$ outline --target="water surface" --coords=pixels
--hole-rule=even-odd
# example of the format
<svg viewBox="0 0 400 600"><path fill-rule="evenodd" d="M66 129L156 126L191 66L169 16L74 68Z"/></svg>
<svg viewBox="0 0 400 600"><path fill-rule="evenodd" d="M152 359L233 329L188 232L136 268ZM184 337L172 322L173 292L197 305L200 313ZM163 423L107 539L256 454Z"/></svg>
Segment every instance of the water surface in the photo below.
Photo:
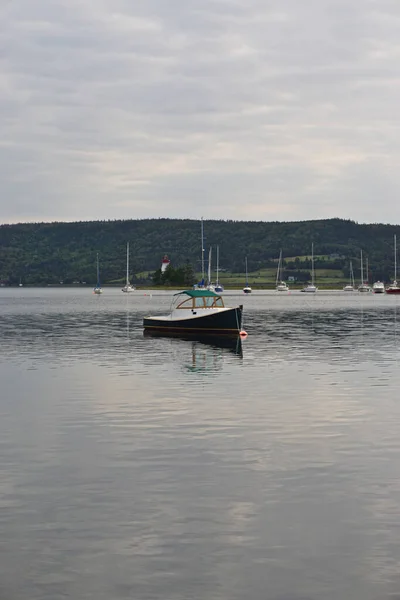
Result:
<svg viewBox="0 0 400 600"><path fill-rule="evenodd" d="M398 301L397 297L320 292L311 298L299 293L226 293L226 304L243 303L247 340L229 343L144 336L141 326L143 315L168 311L172 294L139 291L129 295L108 288L100 298L83 289L24 289L0 289L0 599L108 599L317 600L380 600L400 598L400 437Z"/></svg>

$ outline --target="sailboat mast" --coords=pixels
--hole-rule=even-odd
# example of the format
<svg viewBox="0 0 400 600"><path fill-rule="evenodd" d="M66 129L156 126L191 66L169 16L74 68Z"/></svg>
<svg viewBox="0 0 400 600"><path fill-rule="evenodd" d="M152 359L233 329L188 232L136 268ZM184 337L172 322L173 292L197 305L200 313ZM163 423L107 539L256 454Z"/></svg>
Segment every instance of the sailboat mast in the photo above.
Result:
<svg viewBox="0 0 400 600"><path fill-rule="evenodd" d="M314 285L314 245L312 241L312 272L312 285Z"/></svg>
<svg viewBox="0 0 400 600"><path fill-rule="evenodd" d="M216 258L217 262L216 271L216 282L218 285L219 281L219 247L217 244L217 248L216 252L217 252Z"/></svg>
<svg viewBox="0 0 400 600"><path fill-rule="evenodd" d="M129 242L127 242L127 255L126 272L126 285L130 284L129 283Z"/></svg>
<svg viewBox="0 0 400 600"><path fill-rule="evenodd" d="M368 258L366 258L366 282L368 285L369 281L369 267Z"/></svg>
<svg viewBox="0 0 400 600"><path fill-rule="evenodd" d="M365 283L364 282L363 267L363 254L361 249L361 284Z"/></svg>
<svg viewBox="0 0 400 600"><path fill-rule="evenodd" d="M245 263L246 279L246 287L248 287L248 270L247 261L247 257L245 257Z"/></svg>
<svg viewBox="0 0 400 600"><path fill-rule="evenodd" d="M210 285L211 283L211 259L212 253L212 249L211 245L209 251L208 268L208 280L207 284Z"/></svg>
<svg viewBox="0 0 400 600"><path fill-rule="evenodd" d="M280 280L281 274L281 268L282 254L282 250L280 250L280 254L279 256L277 272L276 277L276 284L277 286Z"/></svg>
<svg viewBox="0 0 400 600"><path fill-rule="evenodd" d="M100 287L100 283L99 270L99 255L97 252L97 286Z"/></svg>
<svg viewBox="0 0 400 600"><path fill-rule="evenodd" d="M394 280L397 281L397 255L396 238L396 234L394 234L394 256L395 272L395 276Z"/></svg>
<svg viewBox="0 0 400 600"><path fill-rule="evenodd" d="M204 274L205 276L204 267L204 233L203 216L201 219L201 259L202 277L203 282L204 280Z"/></svg>

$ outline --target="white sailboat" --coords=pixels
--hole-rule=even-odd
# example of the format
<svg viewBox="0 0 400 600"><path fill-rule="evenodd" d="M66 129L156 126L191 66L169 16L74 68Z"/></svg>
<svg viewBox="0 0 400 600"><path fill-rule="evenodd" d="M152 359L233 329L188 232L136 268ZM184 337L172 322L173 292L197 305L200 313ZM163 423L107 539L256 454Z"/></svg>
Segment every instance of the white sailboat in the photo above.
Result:
<svg viewBox="0 0 400 600"><path fill-rule="evenodd" d="M350 292L354 292L355 290L354 272L353 271L352 261L350 261L350 277L349 284L343 287L343 291Z"/></svg>
<svg viewBox="0 0 400 600"><path fill-rule="evenodd" d="M301 290L302 292L311 293L315 293L319 290L318 289L315 285L315 281L314 260L314 245L312 242L312 246L311 265L312 265L311 274L312 281L305 287Z"/></svg>
<svg viewBox="0 0 400 600"><path fill-rule="evenodd" d="M215 291L215 286L212 284L211 279L211 264L212 252L212 248L210 245L209 254L208 264L207 283L207 290L211 291Z"/></svg>
<svg viewBox="0 0 400 600"><path fill-rule="evenodd" d="M276 279L276 291L283 292L289 291L289 286L283 280L282 249L280 252L277 270Z"/></svg>
<svg viewBox="0 0 400 600"><path fill-rule="evenodd" d="M367 293L371 291L371 289L369 285L364 282L363 263L363 254L361 249L361 282L359 286L358 287L358 291L363 293Z"/></svg>
<svg viewBox="0 0 400 600"><path fill-rule="evenodd" d="M248 271L247 258L246 256L245 261L246 278L245 287L243 288L243 292L246 294L248 294L252 292L252 288L249 286L248 279Z"/></svg>
<svg viewBox="0 0 400 600"><path fill-rule="evenodd" d="M224 287L223 286L219 281L219 247L217 244L217 254L216 273L216 281L214 291L218 293L222 293L224 291Z"/></svg>
<svg viewBox="0 0 400 600"><path fill-rule="evenodd" d="M391 294L400 294L400 288L397 281L397 256L396 237L396 233L394 236L394 280L386 289L386 293Z"/></svg>
<svg viewBox="0 0 400 600"><path fill-rule="evenodd" d="M97 252L97 281L96 285L93 290L93 293L98 295L102 293L103 291L101 287L100 281L99 262L99 256Z"/></svg>
<svg viewBox="0 0 400 600"><path fill-rule="evenodd" d="M127 242L127 246L126 267L126 281L125 286L121 288L122 292L129 293L135 291L135 287L130 284L129 277L129 242Z"/></svg>

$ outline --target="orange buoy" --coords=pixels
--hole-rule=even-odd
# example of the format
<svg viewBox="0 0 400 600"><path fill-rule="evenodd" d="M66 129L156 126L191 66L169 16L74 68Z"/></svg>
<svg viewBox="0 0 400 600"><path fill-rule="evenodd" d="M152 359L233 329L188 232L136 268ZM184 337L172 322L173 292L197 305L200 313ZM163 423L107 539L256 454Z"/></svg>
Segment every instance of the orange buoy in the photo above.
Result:
<svg viewBox="0 0 400 600"><path fill-rule="evenodd" d="M239 334L241 338L242 337L244 338L248 336L247 332L243 330L241 330Z"/></svg>

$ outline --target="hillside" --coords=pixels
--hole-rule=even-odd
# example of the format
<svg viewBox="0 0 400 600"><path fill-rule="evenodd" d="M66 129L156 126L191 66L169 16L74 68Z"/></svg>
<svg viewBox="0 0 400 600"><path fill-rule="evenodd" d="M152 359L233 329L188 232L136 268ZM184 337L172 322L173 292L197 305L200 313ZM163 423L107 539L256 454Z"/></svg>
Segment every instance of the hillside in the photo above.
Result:
<svg viewBox="0 0 400 600"><path fill-rule="evenodd" d="M95 282L96 252L100 255L102 279L103 283L120 281L124 278L126 241L130 241L132 274L145 274L158 270L163 254L168 254L174 266L190 263L195 271L200 271L201 246L199 221L171 219L145 219L147 220L99 221L68 223L44 223L5 225L0 226L0 279L10 284L17 284L20 278L27 284L42 284L79 281ZM349 259L354 260L354 267L358 269L360 248L368 258L372 277L387 280L393 275L393 236L399 228L392 225L377 224L361 225L349 220L331 219L326 220L295 222L262 222L204 221L205 248L219 244L221 269L232 273L243 272L245 255L251 272L274 267L281 247L286 258L286 271L291 273L310 267L308 258L313 240L316 255L326 257L317 260L316 268L341 270L346 278Z"/></svg>

